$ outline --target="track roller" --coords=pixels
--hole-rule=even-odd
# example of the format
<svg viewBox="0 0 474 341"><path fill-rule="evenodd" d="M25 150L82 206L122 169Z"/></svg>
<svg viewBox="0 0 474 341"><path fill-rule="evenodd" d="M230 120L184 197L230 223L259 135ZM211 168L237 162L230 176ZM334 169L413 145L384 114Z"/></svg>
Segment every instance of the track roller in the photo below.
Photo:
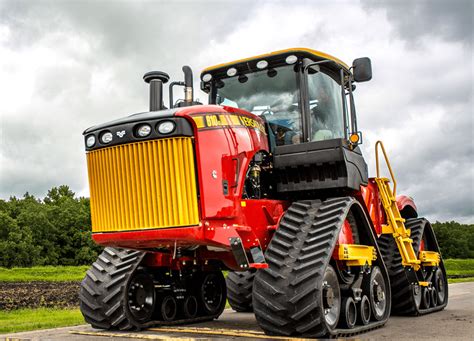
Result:
<svg viewBox="0 0 474 341"><path fill-rule="evenodd" d="M425 309L430 308L431 302L431 295L430 288L428 287L424 287L423 286L422 291L421 307Z"/></svg>
<svg viewBox="0 0 474 341"><path fill-rule="evenodd" d="M358 320L359 324L364 325L368 325L370 321L371 315L371 304L369 298L365 295L364 295L359 303L359 312L358 316L359 318Z"/></svg>
<svg viewBox="0 0 474 341"><path fill-rule="evenodd" d="M177 304L176 300L173 296L169 295L164 297L161 303L161 310L160 308L161 316L162 320L165 321L169 322L175 320L177 313Z"/></svg>
<svg viewBox="0 0 474 341"><path fill-rule="evenodd" d="M192 295L185 298L183 305L183 309L184 317L188 319L196 317L198 312L198 304L197 300L195 296Z"/></svg>
<svg viewBox="0 0 474 341"><path fill-rule="evenodd" d="M357 308L354 299L351 297L344 297L342 301L341 308L341 315L339 321L340 327L350 329L354 328L355 325L357 320Z"/></svg>

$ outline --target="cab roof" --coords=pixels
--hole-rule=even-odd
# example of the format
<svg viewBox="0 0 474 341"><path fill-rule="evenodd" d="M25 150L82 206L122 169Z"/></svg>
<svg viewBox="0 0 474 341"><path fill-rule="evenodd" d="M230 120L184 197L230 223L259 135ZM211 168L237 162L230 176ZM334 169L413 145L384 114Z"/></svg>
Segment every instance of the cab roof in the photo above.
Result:
<svg viewBox="0 0 474 341"><path fill-rule="evenodd" d="M349 70L349 66L339 59L323 52L307 48L289 48L255 56L234 61L215 65L205 68L201 73L201 75L208 73L219 73L225 70L231 66L236 66L248 63L254 61L256 62L263 59L274 60L272 59L277 59L280 57L285 57L293 54L299 56L305 56L316 61L325 60L325 59L334 61L336 64L343 68L347 71Z"/></svg>

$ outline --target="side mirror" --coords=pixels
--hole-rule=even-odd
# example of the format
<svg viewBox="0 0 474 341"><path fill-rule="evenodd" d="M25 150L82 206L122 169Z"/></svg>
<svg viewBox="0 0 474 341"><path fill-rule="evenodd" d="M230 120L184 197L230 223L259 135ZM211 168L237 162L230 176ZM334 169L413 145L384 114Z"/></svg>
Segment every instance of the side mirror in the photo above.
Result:
<svg viewBox="0 0 474 341"><path fill-rule="evenodd" d="M364 58L359 58L354 60L353 63L353 70L354 80L357 82L363 82L371 80L372 76L371 60L367 57L362 57Z"/></svg>

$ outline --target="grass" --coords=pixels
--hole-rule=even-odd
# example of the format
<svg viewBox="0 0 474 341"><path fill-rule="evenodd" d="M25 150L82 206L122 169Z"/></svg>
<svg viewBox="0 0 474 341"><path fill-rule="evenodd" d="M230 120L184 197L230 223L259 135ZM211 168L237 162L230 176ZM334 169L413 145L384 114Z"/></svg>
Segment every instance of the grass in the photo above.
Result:
<svg viewBox="0 0 474 341"><path fill-rule="evenodd" d="M0 267L0 282L14 282L37 281L80 281L85 277L85 273L89 266L36 266L38 267L24 268L16 268L8 269Z"/></svg>
<svg viewBox="0 0 474 341"><path fill-rule="evenodd" d="M448 277L451 276L456 275L460 275L468 277L474 277L474 259L445 259L444 262L447 272Z"/></svg>
<svg viewBox="0 0 474 341"><path fill-rule="evenodd" d="M54 309L40 308L38 309L21 309L7 312L3 311L0 311L0 334L34 330L78 325L86 323L79 309Z"/></svg>
<svg viewBox="0 0 474 341"><path fill-rule="evenodd" d="M474 282L474 277L466 277L462 278L448 278L448 283L450 284L457 283L470 282Z"/></svg>

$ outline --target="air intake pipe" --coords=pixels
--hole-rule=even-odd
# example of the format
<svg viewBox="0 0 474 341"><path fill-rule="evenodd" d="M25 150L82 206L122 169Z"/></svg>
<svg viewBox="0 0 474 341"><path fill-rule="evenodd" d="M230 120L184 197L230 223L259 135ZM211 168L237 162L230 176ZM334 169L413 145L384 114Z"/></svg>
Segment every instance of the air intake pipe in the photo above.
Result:
<svg viewBox="0 0 474 341"><path fill-rule="evenodd" d="M145 82L150 84L150 111L157 111L161 110L165 108L163 102L163 84L167 83L170 78L168 74L164 72L158 71L150 71L143 76L143 79Z"/></svg>
<svg viewBox="0 0 474 341"><path fill-rule="evenodd" d="M191 68L186 65L182 67L182 70L184 74L184 83L185 89L184 87L185 98L184 102L185 101L186 105L192 105L193 103L193 77Z"/></svg>

